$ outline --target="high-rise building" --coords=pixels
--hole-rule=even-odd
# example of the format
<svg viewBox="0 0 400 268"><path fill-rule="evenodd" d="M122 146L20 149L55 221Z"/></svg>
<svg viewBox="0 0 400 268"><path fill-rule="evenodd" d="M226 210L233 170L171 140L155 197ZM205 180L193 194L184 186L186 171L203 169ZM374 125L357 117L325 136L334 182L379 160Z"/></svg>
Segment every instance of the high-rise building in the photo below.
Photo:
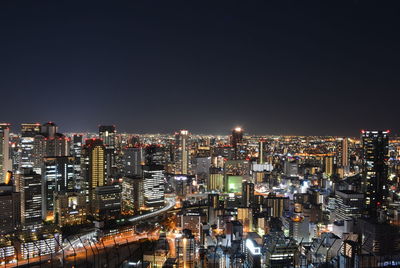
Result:
<svg viewBox="0 0 400 268"><path fill-rule="evenodd" d="M8 171L12 171L12 162L10 158L10 153L9 155L10 149L9 138L10 124L5 123L1 123L0 126L0 183L4 183Z"/></svg>
<svg viewBox="0 0 400 268"><path fill-rule="evenodd" d="M244 232L252 232L253 228L253 216L252 209L250 208L239 207L238 209L237 220L242 223Z"/></svg>
<svg viewBox="0 0 400 268"><path fill-rule="evenodd" d="M258 159L259 157L258 162L260 164L264 164L264 139L260 139L259 144L259 155Z"/></svg>
<svg viewBox="0 0 400 268"><path fill-rule="evenodd" d="M98 139L87 139L82 151L83 163L83 175L86 185L87 192L89 201L93 201L94 199L95 188L101 186L105 186L105 148L102 140Z"/></svg>
<svg viewBox="0 0 400 268"><path fill-rule="evenodd" d="M245 207L251 207L254 203L254 191L255 191L254 187L254 183L246 181L245 180L242 184L242 205Z"/></svg>
<svg viewBox="0 0 400 268"><path fill-rule="evenodd" d="M121 214L121 186L117 184L113 185L96 187L95 192L95 199L93 203L94 207L93 212L95 217L99 220L103 220L114 219Z"/></svg>
<svg viewBox="0 0 400 268"><path fill-rule="evenodd" d="M340 142L338 154L338 163L342 168L347 169L348 169L349 165L349 146L348 142L349 142L347 137L343 137Z"/></svg>
<svg viewBox="0 0 400 268"><path fill-rule="evenodd" d="M195 266L195 239L194 237L189 230L184 230L184 233L182 237L178 238L175 239L175 244L176 256L178 260L178 267L181 268L194 268Z"/></svg>
<svg viewBox="0 0 400 268"><path fill-rule="evenodd" d="M152 208L159 207L164 205L164 171L163 166L159 165L147 165L143 167L144 191L144 201L146 206Z"/></svg>
<svg viewBox="0 0 400 268"><path fill-rule="evenodd" d="M116 128L114 125L108 126L102 125L100 126L99 127L99 138L102 140L104 145L106 149L115 149L116 147Z"/></svg>
<svg viewBox="0 0 400 268"><path fill-rule="evenodd" d="M127 214L132 214L137 211L144 206L144 182L142 177L136 176L128 176L123 178L122 187L122 211Z"/></svg>
<svg viewBox="0 0 400 268"><path fill-rule="evenodd" d="M86 222L87 212L87 208L86 199L85 195L80 193L74 192L64 192L62 193L56 193L54 197L54 217L55 221L59 226L74 225L82 224Z"/></svg>
<svg viewBox="0 0 400 268"><path fill-rule="evenodd" d="M230 139L231 143L231 145L234 149L234 159L236 160L241 159L241 151L243 143L243 129L239 127L237 127L232 130L232 134Z"/></svg>
<svg viewBox="0 0 400 268"><path fill-rule="evenodd" d="M105 157L106 171L105 169L106 178L111 178L115 175L116 171L116 127L113 125L109 126L99 126L99 136L101 140L102 140L105 147Z"/></svg>
<svg viewBox="0 0 400 268"><path fill-rule="evenodd" d="M365 196L365 207L371 216L376 216L377 209L385 209L388 195L388 165L387 165L389 150L388 151L389 141L389 131L364 131L363 129L362 134L363 158L363 181L362 185Z"/></svg>
<svg viewBox="0 0 400 268"><path fill-rule="evenodd" d="M41 173L43 162L43 157L70 156L70 139L62 134L57 133L58 128L56 124L52 122L49 122L42 125L38 123L30 124L21 124L21 155L20 168L28 168L32 167L36 173Z"/></svg>
<svg viewBox="0 0 400 268"><path fill-rule="evenodd" d="M329 177L333 175L334 171L334 157L330 156L326 156L325 158L324 156L324 173Z"/></svg>
<svg viewBox="0 0 400 268"><path fill-rule="evenodd" d="M25 124L21 124L21 153L20 168L32 168L34 165L34 159L35 155L34 151L35 137L40 134L40 129L41 125L38 123L29 123Z"/></svg>
<svg viewBox="0 0 400 268"><path fill-rule="evenodd" d="M21 214L20 209L20 193L14 191L13 187L11 183L5 184L0 185L0 212L1 210L0 217L0 234L4 234L15 230L19 227L21 218L20 219Z"/></svg>
<svg viewBox="0 0 400 268"><path fill-rule="evenodd" d="M218 168L212 167L210 169L209 179L208 177L207 187L208 191L215 191L222 192L224 188L224 176L222 168Z"/></svg>
<svg viewBox="0 0 400 268"><path fill-rule="evenodd" d="M41 175L33 172L32 168L23 168L20 174L16 174L16 187L18 192L20 192L21 202L21 222L25 227L40 226L42 219L42 190Z"/></svg>
<svg viewBox="0 0 400 268"><path fill-rule="evenodd" d="M127 176L140 176L142 173L142 167L145 163L145 153L143 148L141 147L127 147L122 150L122 159L123 169L122 173Z"/></svg>
<svg viewBox="0 0 400 268"><path fill-rule="evenodd" d="M175 174L188 174L189 170L190 161L189 156L189 146L188 142L189 138L189 132L186 130L180 130L180 132L175 133L174 163L175 169Z"/></svg>
<svg viewBox="0 0 400 268"><path fill-rule="evenodd" d="M78 134L74 134L72 140L72 150L71 155L75 157L77 161L80 161L81 156L82 152L83 140L83 136Z"/></svg>
<svg viewBox="0 0 400 268"><path fill-rule="evenodd" d="M82 176L82 168L81 166L82 158L83 136L79 134L74 134L72 140L72 147L71 154L74 158L74 164L75 182L75 186L76 190L80 192L84 192L84 182Z"/></svg>
<svg viewBox="0 0 400 268"><path fill-rule="evenodd" d="M42 169L43 202L43 206L42 210L44 220L47 216L51 216L53 214L54 204L54 197L56 193L70 192L74 191L75 187L75 176L74 165L75 161L74 157L59 156L61 157L48 157L44 158L43 171Z"/></svg>

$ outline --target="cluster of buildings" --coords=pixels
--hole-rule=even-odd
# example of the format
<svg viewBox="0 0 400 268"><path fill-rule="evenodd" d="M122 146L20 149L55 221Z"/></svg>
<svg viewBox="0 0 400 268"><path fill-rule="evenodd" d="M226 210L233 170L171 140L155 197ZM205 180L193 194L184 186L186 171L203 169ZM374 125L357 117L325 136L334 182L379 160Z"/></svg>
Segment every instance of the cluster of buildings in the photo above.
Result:
<svg viewBox="0 0 400 268"><path fill-rule="evenodd" d="M247 136L242 128L234 128L229 136L195 135L186 130L181 130L172 135L117 133L115 126L99 126L98 133L59 133L57 124L50 122L43 124L22 124L19 132L10 132L10 124L0 124L0 258L4 263L56 252L69 228L93 226L106 232L108 226L113 226L133 216L149 213L165 207L166 196L176 198L178 206L165 214L168 224L161 222L163 232L153 249L143 255L139 263L159 267L315 267L321 265L333 265L337 267L383 267L400 265L400 221L399 180L400 140L389 136L389 131L362 131L361 138L280 136Z"/></svg>

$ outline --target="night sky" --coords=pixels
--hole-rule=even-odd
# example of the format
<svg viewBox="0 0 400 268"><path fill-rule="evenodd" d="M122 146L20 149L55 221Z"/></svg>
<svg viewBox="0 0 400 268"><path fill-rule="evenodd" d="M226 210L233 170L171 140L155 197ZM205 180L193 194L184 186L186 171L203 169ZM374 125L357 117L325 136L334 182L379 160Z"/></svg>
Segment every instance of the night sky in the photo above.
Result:
<svg viewBox="0 0 400 268"><path fill-rule="evenodd" d="M4 1L0 1L0 88L1 94L0 121L13 123L13 131L19 131L19 123L55 121L62 131L94 131L99 124L116 124L119 131L142 133L158 132L167 133L184 128L194 133L227 134L230 129L237 125L243 126L248 133L261 134L340 135L357 135L361 129L375 128L390 129L395 133L400 133L399 117L400 81L400 1L283 1L119 1Z"/></svg>

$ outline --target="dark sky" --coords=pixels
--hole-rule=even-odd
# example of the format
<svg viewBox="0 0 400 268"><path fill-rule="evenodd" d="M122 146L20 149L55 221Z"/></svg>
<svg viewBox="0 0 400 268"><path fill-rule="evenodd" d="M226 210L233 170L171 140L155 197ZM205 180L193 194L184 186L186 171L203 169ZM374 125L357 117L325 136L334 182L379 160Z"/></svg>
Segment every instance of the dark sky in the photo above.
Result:
<svg viewBox="0 0 400 268"><path fill-rule="evenodd" d="M356 135L362 128L384 128L399 133L400 66L400 1L301 1L297 0L255 1L135 1L11 1L0 1L0 88L1 94L0 121L11 122L17 131L21 122L36 122L55 121L63 132L95 130L98 124L115 124L120 131L137 132L171 132L184 127L194 133L227 133L233 126L242 125L249 133L274 134Z"/></svg>

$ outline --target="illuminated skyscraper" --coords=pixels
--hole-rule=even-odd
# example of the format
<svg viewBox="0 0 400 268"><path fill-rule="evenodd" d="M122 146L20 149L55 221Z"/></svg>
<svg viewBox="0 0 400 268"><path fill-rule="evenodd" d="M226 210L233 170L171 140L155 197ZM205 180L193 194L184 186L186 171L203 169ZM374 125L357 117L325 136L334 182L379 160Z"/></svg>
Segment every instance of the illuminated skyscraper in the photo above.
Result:
<svg viewBox="0 0 400 268"><path fill-rule="evenodd" d="M349 165L349 159L348 142L348 138L344 137L343 137L342 141L341 139L339 154L339 163L341 166L342 167L346 169Z"/></svg>
<svg viewBox="0 0 400 268"><path fill-rule="evenodd" d="M111 178L116 172L116 129L114 125L110 126L99 126L99 136L101 140L102 140L105 147L105 155L106 171L105 169L106 178Z"/></svg>
<svg viewBox="0 0 400 268"><path fill-rule="evenodd" d="M12 162L10 158L9 151L10 153L9 136L10 124L5 123L1 123L3 124L0 124L0 183L4 183L8 171L12 171Z"/></svg>
<svg viewBox="0 0 400 268"><path fill-rule="evenodd" d="M56 124L52 122L49 122L41 125L37 123L31 124L21 124L21 157L20 168L28 168L32 167L36 173L41 173L44 157L69 156L70 152L70 139L62 134L57 133L58 128Z"/></svg>
<svg viewBox="0 0 400 268"><path fill-rule="evenodd" d="M328 156L324 157L324 171L326 175L327 176L329 177L333 175L334 169L334 158L331 156Z"/></svg>
<svg viewBox="0 0 400 268"><path fill-rule="evenodd" d="M16 175L16 186L18 192L20 192L21 200L21 219L22 223L25 227L29 227L40 226L42 221L42 190L41 175L36 173L30 168L23 168L21 173Z"/></svg>
<svg viewBox="0 0 400 268"><path fill-rule="evenodd" d="M123 178L122 187L122 208L124 213L131 214L139 210L144 206L144 181L142 177L136 176L128 176Z"/></svg>
<svg viewBox="0 0 400 268"><path fill-rule="evenodd" d="M264 140L262 139L260 139L259 144L259 158L258 156L259 160L258 163L261 164L265 163L264 162Z"/></svg>
<svg viewBox="0 0 400 268"><path fill-rule="evenodd" d="M84 159L84 163L83 170L84 178L87 184L88 194L90 201L94 200L95 188L101 186L105 185L105 148L102 140L98 139L87 139L82 151L82 156Z"/></svg>
<svg viewBox="0 0 400 268"><path fill-rule="evenodd" d="M146 206L151 208L163 206L164 204L164 171L163 166L159 165L147 165L143 167L144 189L144 201Z"/></svg>
<svg viewBox="0 0 400 268"><path fill-rule="evenodd" d="M243 142L243 129L239 127L237 127L232 130L231 141L231 145L234 149L234 159L236 159L236 160L241 158L240 153Z"/></svg>
<svg viewBox="0 0 400 268"><path fill-rule="evenodd" d="M188 174L190 161L189 156L189 144L188 146L189 132L186 130L182 130L179 132L175 133L175 145L174 158L175 170L175 174Z"/></svg>
<svg viewBox="0 0 400 268"><path fill-rule="evenodd" d="M114 125L110 126L101 125L100 127L99 125L99 136L103 141L103 143L106 149L115 149L116 141L116 128Z"/></svg>
<svg viewBox="0 0 400 268"><path fill-rule="evenodd" d="M377 209L385 209L388 195L388 167L387 163L388 159L389 131L364 131L363 129L362 134L363 158L363 184L362 184L365 195L365 207L370 216L376 216Z"/></svg>
<svg viewBox="0 0 400 268"><path fill-rule="evenodd" d="M242 184L242 205L247 208L247 207L251 207L254 203L254 193L255 189L254 187L254 183L248 182L249 181L244 181Z"/></svg>
<svg viewBox="0 0 400 268"><path fill-rule="evenodd" d="M183 236L179 238L175 238L176 256L178 260L178 267L181 268L194 268L195 266L195 239L193 235L191 234L190 230L185 229L184 232Z"/></svg>
<svg viewBox="0 0 400 268"><path fill-rule="evenodd" d="M54 203L54 196L58 193L71 192L74 190L75 182L74 164L75 160L74 157L45 157L44 161L42 173L43 197L43 206L42 210L44 219L49 216L53 213Z"/></svg>
<svg viewBox="0 0 400 268"><path fill-rule="evenodd" d="M21 124L21 155L20 168L32 168L34 164L34 159L35 155L34 150L35 137L40 134L40 129L41 125L38 123L30 123L26 124Z"/></svg>

